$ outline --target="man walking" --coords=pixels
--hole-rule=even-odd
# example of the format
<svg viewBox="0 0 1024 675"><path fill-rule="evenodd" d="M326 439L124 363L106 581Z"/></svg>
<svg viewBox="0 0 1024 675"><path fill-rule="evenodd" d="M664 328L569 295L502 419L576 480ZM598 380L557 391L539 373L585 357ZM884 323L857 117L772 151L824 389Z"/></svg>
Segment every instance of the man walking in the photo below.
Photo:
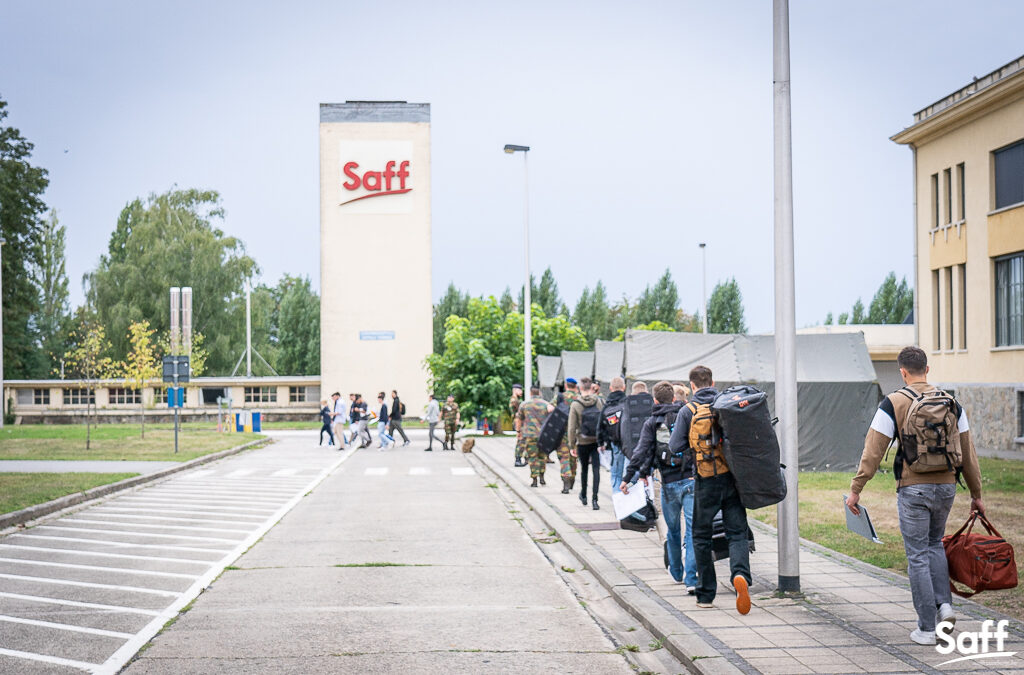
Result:
<svg viewBox="0 0 1024 675"><path fill-rule="evenodd" d="M513 422L517 435L515 450L515 458L514 467L520 467L525 465L523 450L523 435L518 414L518 410L522 402L523 387L519 384L514 384L512 388L512 395L508 405L510 416Z"/></svg>
<svg viewBox="0 0 1024 675"><path fill-rule="evenodd" d="M402 422L405 412L405 408L398 395L397 390L392 390L392 403L390 411L387 433L393 437L396 429L403 439L403 447L408 446L410 442L402 426Z"/></svg>
<svg viewBox="0 0 1024 675"><path fill-rule="evenodd" d="M621 423L622 417L625 413L623 402L625 398L625 380L621 377L614 377L609 384L610 392L603 408L598 433L598 445L611 451L610 479L613 491L621 484L625 457L622 450L621 429Z"/></svg>
<svg viewBox="0 0 1024 675"><path fill-rule="evenodd" d="M518 428L521 430L524 447L529 464L532 482L530 487L538 487L538 480L541 485L545 485L546 454L541 451L538 446L538 440L542 426L548 414L548 404L542 399L539 387L531 386L531 400L520 404L517 413Z"/></svg>
<svg viewBox="0 0 1024 675"><path fill-rule="evenodd" d="M461 420L459 406L455 402L453 394L449 394L443 407L441 413L444 425L445 437L442 447L443 450L455 450L455 437Z"/></svg>
<svg viewBox="0 0 1024 675"><path fill-rule="evenodd" d="M852 480L847 505L854 514L859 515L859 499L866 482L874 476L893 438L900 442L892 470L896 481L899 524L908 563L908 574L918 626L909 636L916 644L936 645L936 624L943 621L955 623L947 561L942 542L946 521L954 501L958 475L962 473L971 495L971 509L984 514L979 464L971 436L966 412L952 396L927 382L928 369L926 352L911 345L900 351L897 362L905 386L883 398L868 430L858 472Z"/></svg>
<svg viewBox="0 0 1024 675"><path fill-rule="evenodd" d="M340 440L338 442L339 449L348 444L348 439L344 431L345 424L348 420L346 407L344 403L341 399L340 393L336 391L331 395L332 405L330 412L331 421L333 429L333 435Z"/></svg>
<svg viewBox="0 0 1024 675"><path fill-rule="evenodd" d="M581 490L579 496L581 503L587 505L588 470L592 466L593 472L592 496L591 500L592 510L599 510L598 500L599 488L599 472L600 466L597 439L598 429L601 413L600 397L593 392L591 378L585 377L580 380L580 388L583 393L572 402L569 413L567 439L572 456L578 458L580 463Z"/></svg>
<svg viewBox="0 0 1024 675"><path fill-rule="evenodd" d="M394 438L387 433L387 428L389 424L389 412L385 400L386 397L385 392L380 392L377 398L380 408L377 416L379 449L382 450L390 445L394 445Z"/></svg>
<svg viewBox="0 0 1024 675"><path fill-rule="evenodd" d="M353 441L357 436L360 441L359 449L365 448L370 446L372 442L372 438L368 429L368 406L361 394L357 393L355 395L355 400L351 407L351 418L353 422L355 430L353 434Z"/></svg>
<svg viewBox="0 0 1024 675"><path fill-rule="evenodd" d="M574 487L577 465L577 459L570 451L567 435L565 434L556 452L560 465L560 473L563 484L562 494L569 494ZM565 379L565 391L557 396L550 404L549 412L553 411L556 406L563 403L571 409L572 404L579 394L577 379L570 377Z"/></svg>
<svg viewBox="0 0 1024 675"><path fill-rule="evenodd" d="M432 445L435 440L442 442L442 448L444 448L444 442L436 438L435 433L435 429L440 419L440 408L438 402L436 401L433 393L428 393L428 402L425 408L424 420L428 423L428 447L424 451L432 451Z"/></svg>

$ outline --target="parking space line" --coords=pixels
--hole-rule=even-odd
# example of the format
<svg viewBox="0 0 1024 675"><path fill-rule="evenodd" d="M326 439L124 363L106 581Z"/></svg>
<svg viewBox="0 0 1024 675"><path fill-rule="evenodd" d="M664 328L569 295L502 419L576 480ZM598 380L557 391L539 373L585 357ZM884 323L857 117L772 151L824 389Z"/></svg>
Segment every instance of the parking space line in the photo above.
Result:
<svg viewBox="0 0 1024 675"><path fill-rule="evenodd" d="M75 668L92 672L101 665L46 655L20 651L3 648L0 648L0 656L7 656L19 658Z"/></svg>
<svg viewBox="0 0 1024 675"><path fill-rule="evenodd" d="M198 531L221 532L243 534L248 534L249 530L226 528L201 527L170 525L164 525L145 523L124 523L112 520L100 520L81 518L64 518L61 522L112 525L114 524L126 526L140 525L148 528L159 529L191 530Z"/></svg>
<svg viewBox="0 0 1024 675"><path fill-rule="evenodd" d="M101 513L92 515L100 515L111 518L138 519L152 519L178 522L201 523L244 525L258 525L260 521L253 522L247 521L241 521L206 518L185 518L170 516L148 515L139 515L111 512L104 508ZM146 523L138 523L144 525Z"/></svg>
<svg viewBox="0 0 1024 675"><path fill-rule="evenodd" d="M131 638L134 634L84 627L68 624L29 619L4 615L0 614L0 622L14 623L41 627L89 634L122 639L126 640Z"/></svg>
<svg viewBox="0 0 1024 675"><path fill-rule="evenodd" d="M159 513L182 514L190 514L204 516L228 515L238 518L244 518L257 519L257 522L262 521L267 516L252 514L245 514L192 510L190 503L188 508L184 509L170 508L138 508L118 506L96 506L91 511L98 511L118 513ZM227 521L209 521L212 522L229 522Z"/></svg>
<svg viewBox="0 0 1024 675"><path fill-rule="evenodd" d="M5 573L0 573L0 578L3 578L34 583L41 583L82 587L133 592L176 598L182 596L179 592L140 587L97 583L45 577L37 577L25 575L16 575Z"/></svg>
<svg viewBox="0 0 1024 675"><path fill-rule="evenodd" d="M190 564L212 565L214 561L207 561L191 559L166 557L162 556L148 556L125 554L121 554L81 550L77 549L67 549L47 547L28 546L13 544L0 543L0 547L22 550L42 551L72 555L79 555L125 559L153 561L161 561Z"/></svg>
<svg viewBox="0 0 1024 675"><path fill-rule="evenodd" d="M10 537L37 538L47 540L83 543L100 544L117 548L142 548L164 550L174 550L219 554L228 553L230 549L191 547L166 544L143 544L97 539L34 534L11 533Z"/></svg>
<svg viewBox="0 0 1024 675"><path fill-rule="evenodd" d="M192 579L200 578L198 574L190 574L154 571L148 570L90 565L84 565L27 559L0 557L0 562L70 569L77 569L93 571L113 572L125 574L132 574L173 578Z"/></svg>
<svg viewBox="0 0 1024 675"><path fill-rule="evenodd" d="M213 541L223 543L238 544L241 540L213 537L182 535L172 535L125 531L121 530L111 530L92 528L80 528L49 525L39 525L32 529L53 529L76 532L90 532L106 534L114 534L141 537L146 537L172 539L181 539L207 541Z"/></svg>
<svg viewBox="0 0 1024 675"><path fill-rule="evenodd" d="M52 604L91 609L96 609L113 612L138 614L150 616L157 616L161 613L156 610L144 609L97 603L91 603L55 598L27 595L0 591L0 597L5 597L18 600L46 604Z"/></svg>

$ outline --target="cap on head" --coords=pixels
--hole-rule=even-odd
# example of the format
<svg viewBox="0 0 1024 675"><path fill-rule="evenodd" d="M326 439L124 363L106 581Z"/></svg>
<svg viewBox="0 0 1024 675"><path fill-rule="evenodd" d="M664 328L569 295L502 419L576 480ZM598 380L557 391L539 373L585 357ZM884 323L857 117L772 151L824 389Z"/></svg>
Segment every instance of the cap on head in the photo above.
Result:
<svg viewBox="0 0 1024 675"><path fill-rule="evenodd" d="M568 385L573 385L573 386L577 385L577 381L575 378L569 377L565 379L565 383Z"/></svg>

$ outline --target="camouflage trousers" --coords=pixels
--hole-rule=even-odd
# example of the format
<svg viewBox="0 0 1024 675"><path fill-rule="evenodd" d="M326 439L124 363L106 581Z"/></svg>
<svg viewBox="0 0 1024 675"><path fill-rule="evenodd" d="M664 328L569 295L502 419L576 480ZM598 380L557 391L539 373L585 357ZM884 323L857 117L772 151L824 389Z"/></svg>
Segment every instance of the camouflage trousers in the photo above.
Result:
<svg viewBox="0 0 1024 675"><path fill-rule="evenodd" d="M564 441L557 450L557 456L559 460L561 477L564 479L574 480L576 475L577 465L577 458L572 456L568 446Z"/></svg>
<svg viewBox="0 0 1024 675"><path fill-rule="evenodd" d="M539 449L536 440L527 440L523 439L523 445L527 459L529 463L531 477L540 477L544 475L547 455Z"/></svg>
<svg viewBox="0 0 1024 675"><path fill-rule="evenodd" d="M526 456L528 457L525 447L525 443L522 432L521 430L517 432L517 437L515 449L515 460L518 462Z"/></svg>
<svg viewBox="0 0 1024 675"><path fill-rule="evenodd" d="M449 448L454 449L455 439L457 428L455 422L444 422L445 442Z"/></svg>

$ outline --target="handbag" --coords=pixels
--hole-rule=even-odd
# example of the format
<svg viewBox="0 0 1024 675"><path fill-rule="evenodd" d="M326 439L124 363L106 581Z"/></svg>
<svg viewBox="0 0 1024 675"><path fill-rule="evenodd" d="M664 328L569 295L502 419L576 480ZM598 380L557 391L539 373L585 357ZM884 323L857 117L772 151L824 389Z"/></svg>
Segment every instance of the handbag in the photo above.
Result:
<svg viewBox="0 0 1024 675"><path fill-rule="evenodd" d="M943 537L943 543L948 563L951 591L962 597L968 598L984 590L998 590L1016 587L1018 583L1018 574L1012 546L999 533L982 513L973 510L970 517L954 534ZM979 519L988 534L972 533L973 527ZM954 581L968 587L972 592L962 592L955 587Z"/></svg>

